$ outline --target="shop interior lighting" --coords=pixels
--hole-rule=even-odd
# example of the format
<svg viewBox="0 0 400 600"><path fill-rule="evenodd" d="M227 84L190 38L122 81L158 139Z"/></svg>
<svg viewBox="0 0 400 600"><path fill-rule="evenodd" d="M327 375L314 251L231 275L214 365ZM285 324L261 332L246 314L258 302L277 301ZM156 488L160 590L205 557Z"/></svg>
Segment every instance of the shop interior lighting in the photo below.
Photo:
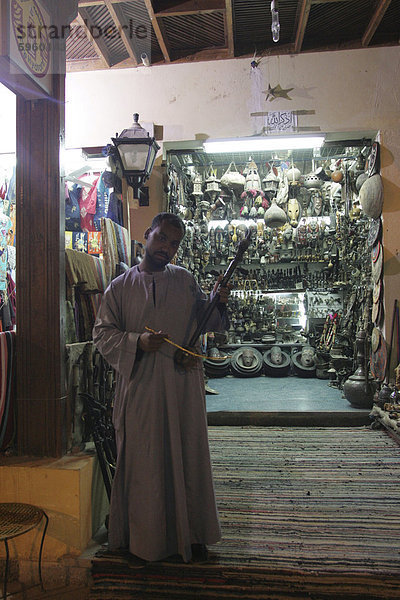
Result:
<svg viewBox="0 0 400 600"><path fill-rule="evenodd" d="M203 143L204 152L212 154L221 153L248 152L283 150L314 148L319 148L323 145L325 137L321 135L319 136L275 136L247 138L238 138L214 140L210 140Z"/></svg>

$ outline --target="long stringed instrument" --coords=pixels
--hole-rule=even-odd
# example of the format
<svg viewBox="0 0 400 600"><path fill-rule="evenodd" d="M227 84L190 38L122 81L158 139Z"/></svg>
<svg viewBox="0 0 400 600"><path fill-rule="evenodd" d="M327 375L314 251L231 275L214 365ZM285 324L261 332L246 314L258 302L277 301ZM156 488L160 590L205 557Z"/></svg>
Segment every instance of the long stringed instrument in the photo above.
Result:
<svg viewBox="0 0 400 600"><path fill-rule="evenodd" d="M198 324L196 329L192 336L186 349L179 349L175 352L174 359L176 364L185 368L186 369L192 368L195 363L193 360L193 354L195 350L195 345L199 337L203 331L215 307L219 300L218 290L217 292L209 303L201 319ZM224 274L222 279L219 284L219 288L225 287L231 278L236 268L241 261L245 252L249 247L251 239L251 231L250 228L246 236L240 243L236 254L230 263Z"/></svg>

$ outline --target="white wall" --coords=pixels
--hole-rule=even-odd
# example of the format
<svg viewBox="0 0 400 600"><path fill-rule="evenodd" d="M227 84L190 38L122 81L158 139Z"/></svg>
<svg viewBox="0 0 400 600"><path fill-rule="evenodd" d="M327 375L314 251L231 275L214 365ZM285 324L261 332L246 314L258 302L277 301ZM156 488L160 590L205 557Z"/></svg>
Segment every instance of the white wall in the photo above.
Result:
<svg viewBox="0 0 400 600"><path fill-rule="evenodd" d="M141 122L152 122L164 126L164 140L192 140L199 134L215 137L247 136L253 134L253 119L249 116L258 101L262 110L274 110L315 109L316 115L302 117L300 125L319 125L323 131L351 131L397 127L400 110L399 101L400 51L398 47L321 53L264 58L259 65L262 91L279 83L284 88L295 88L289 94L292 100L280 99L266 102L262 93L256 98L252 97L252 88L250 58L130 69L67 74L66 147L74 147L106 144L115 133L130 125L133 112L139 112Z"/></svg>

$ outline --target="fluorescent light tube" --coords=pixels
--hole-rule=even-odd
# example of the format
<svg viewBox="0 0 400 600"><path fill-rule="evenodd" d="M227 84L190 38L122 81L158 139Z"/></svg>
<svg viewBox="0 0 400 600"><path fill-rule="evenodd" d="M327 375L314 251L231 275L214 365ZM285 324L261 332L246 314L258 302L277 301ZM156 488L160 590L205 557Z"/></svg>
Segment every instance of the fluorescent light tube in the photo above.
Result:
<svg viewBox="0 0 400 600"><path fill-rule="evenodd" d="M324 140L324 136L294 136L288 137L284 136L276 137L269 136L267 137L243 138L226 139L205 141L203 144L204 151L207 153L219 153L248 152L273 150L282 150L312 148L320 148L323 144Z"/></svg>

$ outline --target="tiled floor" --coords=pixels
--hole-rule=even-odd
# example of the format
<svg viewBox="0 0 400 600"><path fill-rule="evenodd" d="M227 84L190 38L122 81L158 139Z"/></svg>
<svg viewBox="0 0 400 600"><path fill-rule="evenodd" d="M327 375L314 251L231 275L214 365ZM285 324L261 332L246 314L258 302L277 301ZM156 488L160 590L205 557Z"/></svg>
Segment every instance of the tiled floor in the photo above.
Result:
<svg viewBox="0 0 400 600"><path fill-rule="evenodd" d="M340 390L329 386L329 381L315 378L301 378L293 376L274 378L264 376L251 378L227 377L208 380L208 386L217 391L218 395L206 394L207 413L209 425L223 425L292 426L320 426L324 427L353 426L361 426L370 424L369 414L371 409L361 409L352 407Z"/></svg>
<svg viewBox="0 0 400 600"><path fill-rule="evenodd" d="M328 385L330 381L313 378L301 378L293 376L277 378L263 376L251 378L241 378L230 376L216 379L209 379L208 385L220 393L216 395L207 395L207 411L290 411L356 411L360 409L353 408L343 395L341 391Z"/></svg>

